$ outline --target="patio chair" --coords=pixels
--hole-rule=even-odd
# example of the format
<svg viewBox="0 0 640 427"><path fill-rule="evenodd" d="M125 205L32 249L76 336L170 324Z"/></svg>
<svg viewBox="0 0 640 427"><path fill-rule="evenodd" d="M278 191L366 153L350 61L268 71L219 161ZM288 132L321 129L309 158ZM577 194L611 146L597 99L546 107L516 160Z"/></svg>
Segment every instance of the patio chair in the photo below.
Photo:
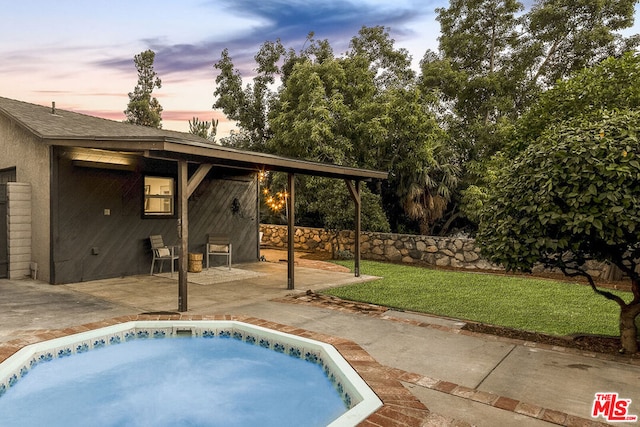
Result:
<svg viewBox="0 0 640 427"><path fill-rule="evenodd" d="M163 239L161 235L153 235L149 237L150 240L153 257L151 266L150 275L153 275L154 267L156 260L160 261L159 271L157 272L161 273L164 261L169 259L171 266L171 276L174 272L174 261L179 258L176 250L176 246L168 246L164 244Z"/></svg>
<svg viewBox="0 0 640 427"><path fill-rule="evenodd" d="M209 234L207 243L206 248L206 265L208 270L209 266L210 256L223 256L227 258L227 263L229 271L231 269L232 249L232 245L228 237L223 235Z"/></svg>

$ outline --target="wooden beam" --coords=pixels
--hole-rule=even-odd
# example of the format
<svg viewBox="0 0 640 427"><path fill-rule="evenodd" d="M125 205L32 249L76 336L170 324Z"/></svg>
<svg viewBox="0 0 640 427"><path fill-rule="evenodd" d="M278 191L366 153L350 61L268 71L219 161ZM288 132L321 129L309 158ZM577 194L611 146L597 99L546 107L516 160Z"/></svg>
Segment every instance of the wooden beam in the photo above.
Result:
<svg viewBox="0 0 640 427"><path fill-rule="evenodd" d="M352 197L356 203L360 204L360 192L359 181L356 181L355 185L351 180L345 178L345 182L350 193Z"/></svg>
<svg viewBox="0 0 640 427"><path fill-rule="evenodd" d="M354 264L355 264L354 268L355 276L360 277L360 263L361 253L360 249L361 243L361 206L360 185L360 181L356 179L355 184L345 178L345 182L354 201L355 205L355 231Z"/></svg>
<svg viewBox="0 0 640 427"><path fill-rule="evenodd" d="M292 290L295 288L294 273L294 246L295 224L294 226L295 215L294 208L295 194L294 173L288 173L288 190L289 196L287 199L288 227L288 280L287 289Z"/></svg>
<svg viewBox="0 0 640 427"><path fill-rule="evenodd" d="M188 181L187 192L187 199L192 195L195 190L206 176L208 172L212 169L213 165L211 164L200 164L199 167L194 174Z"/></svg>
<svg viewBox="0 0 640 427"><path fill-rule="evenodd" d="M188 310L188 295L187 278L188 256L188 166L186 161L178 161L178 211L179 215L178 222L178 236L180 240L180 245L178 277L179 290L178 299L178 311L185 312Z"/></svg>

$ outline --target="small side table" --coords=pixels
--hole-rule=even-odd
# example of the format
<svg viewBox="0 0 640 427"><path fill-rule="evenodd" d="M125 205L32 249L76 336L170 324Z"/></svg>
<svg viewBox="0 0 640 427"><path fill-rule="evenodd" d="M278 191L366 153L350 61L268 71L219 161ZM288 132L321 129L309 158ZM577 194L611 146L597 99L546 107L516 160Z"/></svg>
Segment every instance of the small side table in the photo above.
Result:
<svg viewBox="0 0 640 427"><path fill-rule="evenodd" d="M188 253L188 272L195 273L203 272L202 271L203 254L201 253Z"/></svg>

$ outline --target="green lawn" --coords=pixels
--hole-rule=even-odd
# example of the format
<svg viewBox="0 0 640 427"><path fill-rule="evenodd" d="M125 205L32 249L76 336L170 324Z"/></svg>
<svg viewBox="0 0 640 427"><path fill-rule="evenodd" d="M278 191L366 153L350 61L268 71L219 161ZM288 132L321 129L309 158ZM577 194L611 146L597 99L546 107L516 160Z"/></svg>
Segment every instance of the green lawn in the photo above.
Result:
<svg viewBox="0 0 640 427"><path fill-rule="evenodd" d="M590 287L577 284L530 277L447 271L361 260L361 273L367 275L382 276L381 280L330 289L322 293L354 301L366 302L403 310L422 312L554 335L566 335L576 333L600 334L619 336L618 322L619 308L617 304L594 293ZM631 293L614 291L627 301L631 301ZM353 269L353 261L337 261L341 264Z"/></svg>

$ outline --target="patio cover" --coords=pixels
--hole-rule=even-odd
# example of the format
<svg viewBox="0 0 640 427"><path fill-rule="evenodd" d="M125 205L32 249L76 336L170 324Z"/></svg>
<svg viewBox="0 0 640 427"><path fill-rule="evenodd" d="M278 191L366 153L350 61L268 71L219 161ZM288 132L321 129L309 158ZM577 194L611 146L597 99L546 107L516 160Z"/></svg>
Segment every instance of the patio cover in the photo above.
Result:
<svg viewBox="0 0 640 427"><path fill-rule="evenodd" d="M344 180L356 206L355 276L359 276L360 264L361 205L360 194L360 182L387 178L387 172L333 165L283 157L264 153L244 151L218 145L196 135L129 124L58 109L53 102L51 108L0 97L0 112L49 145L99 150L99 153L112 152L122 155L133 155L175 161L178 165L178 203L179 225L182 255L179 261L179 311L187 311L187 269L188 227L188 199L212 167L220 166L258 172L263 170L288 173L288 254L288 289L294 289L294 225L295 217L294 206L295 196L294 175L300 174L340 179ZM188 163L199 165L197 171L189 178Z"/></svg>

